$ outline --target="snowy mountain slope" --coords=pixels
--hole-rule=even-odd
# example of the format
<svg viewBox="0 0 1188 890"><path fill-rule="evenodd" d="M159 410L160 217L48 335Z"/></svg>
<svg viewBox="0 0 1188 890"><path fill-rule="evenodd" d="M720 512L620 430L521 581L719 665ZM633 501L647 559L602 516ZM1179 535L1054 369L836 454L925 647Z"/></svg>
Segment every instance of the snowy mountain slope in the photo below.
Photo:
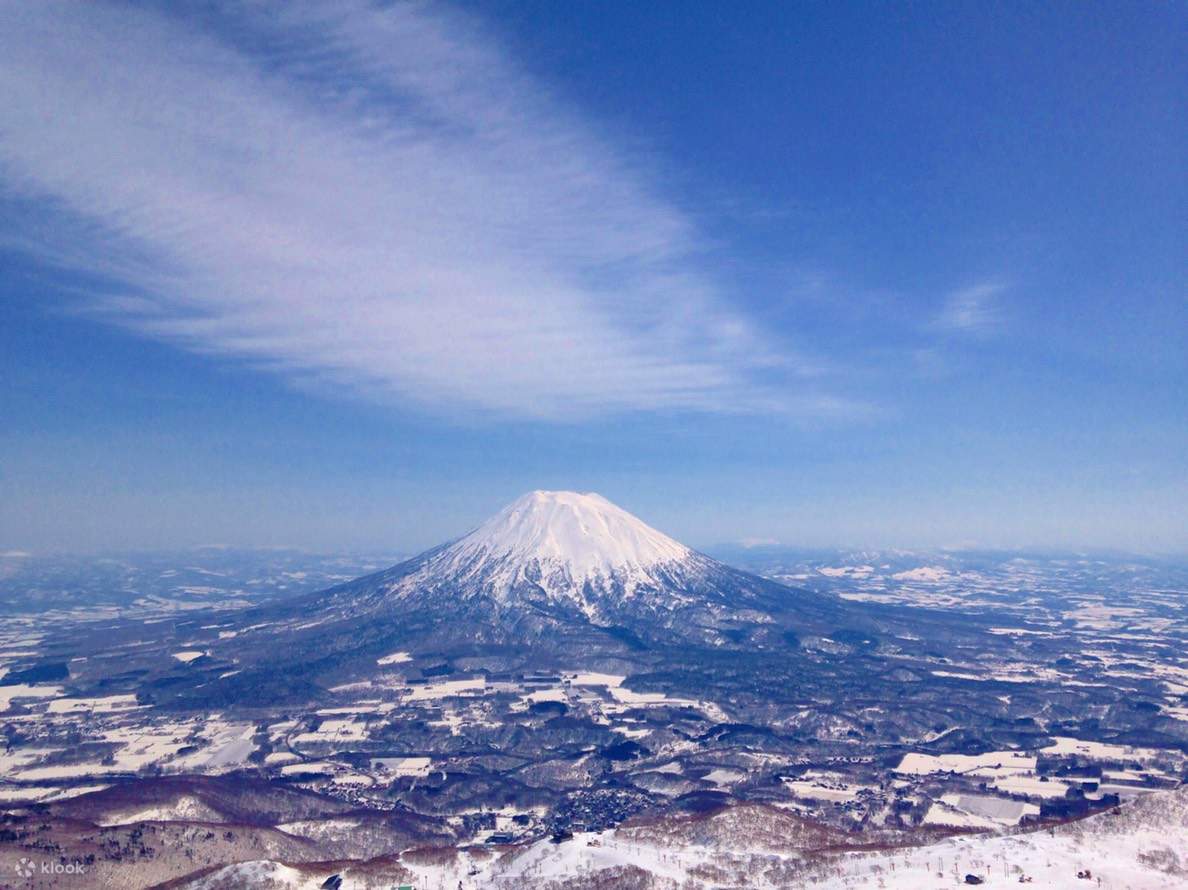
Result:
<svg viewBox="0 0 1188 890"><path fill-rule="evenodd" d="M706 832L694 822L685 838L659 831L653 840L644 829L626 826L595 834L579 835L564 845L539 842L517 856L492 863L484 876L492 887L513 878L515 886L529 888L550 886L549 881L584 875L590 887L615 885L611 875L628 864L641 869L652 879L652 887L701 888L744 886L758 890L784 890L811 885L829 890L922 890L963 885L966 875L975 875L988 887L1028 885L1056 890L1090 887L1112 890L1172 890L1188 886L1188 788L1175 791L1150 794L1117 811L1041 830L1004 835L981 835L955 838L931 844L870 852L836 853L821 845L821 840L792 837L776 842L742 818L732 831ZM749 807L732 807L724 816L755 810Z"/></svg>
<svg viewBox="0 0 1188 890"><path fill-rule="evenodd" d="M833 890L923 890L963 886L966 874L978 877L986 887L1099 888L1106 890L1173 890L1188 886L1188 859L1182 845L1188 834L1188 789L1148 795L1121 810L1046 829L1007 835L967 836L919 846L845 852L846 842L792 816L746 806L733 807L705 819L687 822L687 835L672 834L680 822L651 834L646 826L624 826L599 833L580 833L560 845L547 840L498 852L462 850L423 861L414 854L399 857L417 887L516 887L525 890L550 890L557 887L648 887L654 890L706 890L721 886L776 890L810 886ZM297 869L272 860L238 864L180 886L213 890L244 885L246 878L267 875L278 887L314 889L333 873L341 876L343 890L369 890L386 885L363 863L308 864ZM787 837L772 832L791 824Z"/></svg>
<svg viewBox="0 0 1188 890"><path fill-rule="evenodd" d="M1102 888L1106 890L1171 890L1188 887L1188 787L1173 791L1148 794L1119 809L1046 829L1002 835L978 835L877 855L863 854L844 857L823 870L816 885L831 890L883 887L893 890L921 890L954 886L970 874L982 878L986 887L1029 885L1039 888Z"/></svg>

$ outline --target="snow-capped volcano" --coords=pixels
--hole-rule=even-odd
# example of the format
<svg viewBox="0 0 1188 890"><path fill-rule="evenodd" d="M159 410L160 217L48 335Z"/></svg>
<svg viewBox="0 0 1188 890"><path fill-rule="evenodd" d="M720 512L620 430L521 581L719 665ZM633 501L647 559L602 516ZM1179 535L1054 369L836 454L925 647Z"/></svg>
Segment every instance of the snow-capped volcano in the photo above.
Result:
<svg viewBox="0 0 1188 890"><path fill-rule="evenodd" d="M440 569L477 570L487 563L498 563L507 570L521 572L531 566L539 566L546 577L561 572L570 583L580 586L588 581L620 574L646 575L651 568L688 559L694 552L597 494L538 490L518 498L474 531L446 548L434 562Z"/></svg>
<svg viewBox="0 0 1188 890"><path fill-rule="evenodd" d="M235 632L199 642L189 635L169 652L204 650L208 661L259 665L258 677L227 674L226 681L253 700L267 700L277 662L292 663L299 677L316 674L335 687L363 672L372 672L422 657L440 662L427 667L446 670L455 658L497 673L534 666L554 670L572 667L579 656L608 669L601 659L634 658L634 653L667 647L702 646L716 652L796 649L800 640L833 638L840 627L852 636L869 625L841 600L791 588L723 564L676 541L595 493L537 491L524 495L463 536L386 569L314 593L271 601L239 613ZM292 696L318 696L312 681L294 679L283 684Z"/></svg>
<svg viewBox="0 0 1188 890"><path fill-rule="evenodd" d="M573 604L589 617L600 615L609 601L630 598L642 589L668 589L700 570L702 561L709 561L597 494L562 491L533 491L517 499L465 536L418 559L419 567L396 583L390 593L398 597L447 585L465 600L484 595L498 603Z"/></svg>
<svg viewBox="0 0 1188 890"><path fill-rule="evenodd" d="M704 609L715 615L753 607L759 598L769 604L787 593L786 589L730 568L677 542L596 493L536 490L517 499L465 536L376 575L336 590L340 600L349 596L365 605L414 606L435 614L450 614L453 606L486 604L503 613L539 612L580 614L596 624L623 620L629 615L650 616L669 624L677 613Z"/></svg>

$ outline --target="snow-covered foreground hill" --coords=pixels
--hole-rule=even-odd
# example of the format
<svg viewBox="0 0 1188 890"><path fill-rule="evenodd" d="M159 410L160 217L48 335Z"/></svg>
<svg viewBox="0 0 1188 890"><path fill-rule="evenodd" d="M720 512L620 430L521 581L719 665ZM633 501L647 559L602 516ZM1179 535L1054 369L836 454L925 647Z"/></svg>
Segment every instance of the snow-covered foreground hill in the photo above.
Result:
<svg viewBox="0 0 1188 890"><path fill-rule="evenodd" d="M388 885L395 873L418 890L513 888L520 890L594 890L702 890L732 888L755 890L786 888L924 890L965 885L968 875L976 876L987 888L1030 884L1038 888L1103 888L1115 890L1177 890L1188 886L1188 787L1172 792L1149 795L1118 811L1035 832L953 838L922 847L837 853L818 847L829 838L797 820L767 822L778 831L764 831L762 810L742 807L683 824L625 825L607 832L580 834L560 844L544 841L525 847L496 850L484 848L400 857L400 862L288 866L266 861L247 862L216 871L184 886L212 890L242 886L315 889L337 873L343 890L367 890Z"/></svg>
<svg viewBox="0 0 1188 890"><path fill-rule="evenodd" d="M1150 795L1115 814L1106 814L1045 830L1012 835L960 837L923 847L871 853L856 853L822 859L772 850L738 848L725 850L696 845L664 847L645 844L640 834L619 829L551 848L541 844L511 865L509 877L536 879L527 886L547 886L549 882L608 869L641 868L657 879L651 887L706 888L728 886L763 888L811 886L828 890L877 887L892 890L923 890L964 884L967 875L975 875L991 887L1029 883L1042 888L1098 887L1119 890L1182 890L1188 886L1188 789L1172 793ZM804 871L794 876L773 865L772 858L800 860Z"/></svg>
<svg viewBox="0 0 1188 890"><path fill-rule="evenodd" d="M829 877L813 885L828 890L864 887L915 890L955 886L971 874L983 879L987 888L1028 883L1041 888L1097 887L1118 890L1169 890L1188 887L1188 791L1181 789L1175 792L1149 795L1115 814L1108 813L1042 831L1012 835L966 837L884 856L848 856L823 872Z"/></svg>

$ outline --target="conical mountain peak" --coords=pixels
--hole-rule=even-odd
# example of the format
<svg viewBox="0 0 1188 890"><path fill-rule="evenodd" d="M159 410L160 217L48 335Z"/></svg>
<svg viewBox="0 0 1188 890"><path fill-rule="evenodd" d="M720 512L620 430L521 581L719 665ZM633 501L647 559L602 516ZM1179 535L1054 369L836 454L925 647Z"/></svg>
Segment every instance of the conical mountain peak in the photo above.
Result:
<svg viewBox="0 0 1188 890"><path fill-rule="evenodd" d="M630 568L645 569L659 564L682 560L691 555L689 549L596 493L537 490L521 496L447 549L452 556L468 559L475 556L520 564L536 561L543 565L565 567L572 580L578 583L596 574L607 574Z"/></svg>
<svg viewBox="0 0 1188 890"><path fill-rule="evenodd" d="M727 617L753 608L784 608L786 588L727 566L689 548L596 493L537 490L521 496L461 538L428 551L387 570L332 590L334 605L356 611L373 607L412 611L420 615L451 616L485 614L495 627L506 620L514 623L528 616L547 621L567 620L579 612L587 621L602 625L639 621L656 630L692 623L705 634Z"/></svg>
<svg viewBox="0 0 1188 890"><path fill-rule="evenodd" d="M788 589L725 565L678 542L595 492L537 490L522 495L465 535L376 574L328 591L333 607L355 616L372 609L401 611L442 621L482 616L493 635L534 620L538 628L584 616L585 621L599 626L637 626L648 635L669 634L715 638L717 626L751 615L786 609Z"/></svg>

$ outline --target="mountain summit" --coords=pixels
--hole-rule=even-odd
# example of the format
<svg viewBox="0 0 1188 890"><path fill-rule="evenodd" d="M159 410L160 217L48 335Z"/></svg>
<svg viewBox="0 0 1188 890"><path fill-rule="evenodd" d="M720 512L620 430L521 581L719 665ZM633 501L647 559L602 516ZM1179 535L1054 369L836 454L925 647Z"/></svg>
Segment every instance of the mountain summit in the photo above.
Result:
<svg viewBox="0 0 1188 890"><path fill-rule="evenodd" d="M469 534L444 549L434 564L452 573L470 572L492 563L500 565L507 580L539 567L541 578L555 578L580 587L586 583L622 574L644 576L651 568L688 559L694 552L596 493L536 490L517 499Z"/></svg>
<svg viewBox="0 0 1188 890"><path fill-rule="evenodd" d="M704 573L712 561L667 536L596 493L537 490L521 496L467 535L410 561L412 569L389 588L388 597L399 600L449 588L453 597L465 600L488 599L500 606L531 605L554 608L575 607L589 619L602 618L613 603L647 592L670 595Z"/></svg>

